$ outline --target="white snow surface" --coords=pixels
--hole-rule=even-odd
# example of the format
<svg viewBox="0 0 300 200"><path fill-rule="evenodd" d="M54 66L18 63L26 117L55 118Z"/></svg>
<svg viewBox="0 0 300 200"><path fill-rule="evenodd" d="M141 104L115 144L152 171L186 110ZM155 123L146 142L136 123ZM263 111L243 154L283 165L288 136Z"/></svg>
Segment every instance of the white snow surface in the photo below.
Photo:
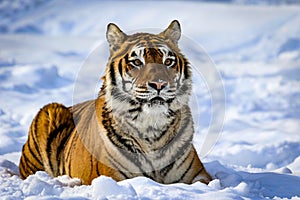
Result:
<svg viewBox="0 0 300 200"><path fill-rule="evenodd" d="M300 36L300 4L275 4L269 3L251 5L240 3L247 1L232 1L237 3L208 3L193 1L92 1L77 0L68 1L19 0L17 1L0 1L0 176L0 199L154 199L300 199ZM19 178L18 165L22 146L26 140L29 126L34 116L43 105L52 102L59 102L69 106L78 101L94 97L101 84L98 80L105 65L108 53L105 37L106 25L111 22L118 24L125 32L150 28L164 29L174 19L178 19L182 26L182 34L204 48L213 61L221 76L226 97L225 118L222 122L223 128L216 143L206 156L201 158L214 180L207 185L200 183L163 185L144 177L139 177L118 182L104 176L95 179L90 186L78 186L78 179L65 176L53 178L44 172L38 172L24 180ZM196 123L197 129L194 140L196 148L200 152L204 141L203 133L209 129L212 105L209 94L202 85L195 80L193 94L198 100L198 109L194 116L200 116ZM104 50L100 50L101 55L95 54L98 59L96 73L85 67L93 64L85 62L99 44ZM192 49L187 49L186 55L197 56ZM88 84L92 81L96 81L93 86Z"/></svg>

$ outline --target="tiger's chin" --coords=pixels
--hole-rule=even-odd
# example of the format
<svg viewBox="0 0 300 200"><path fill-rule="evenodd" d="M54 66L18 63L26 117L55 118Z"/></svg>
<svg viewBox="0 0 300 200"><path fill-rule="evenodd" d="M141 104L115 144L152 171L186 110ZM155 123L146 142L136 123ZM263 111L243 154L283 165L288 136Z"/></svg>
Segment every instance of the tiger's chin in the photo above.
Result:
<svg viewBox="0 0 300 200"><path fill-rule="evenodd" d="M143 110L145 113L146 114L151 115L158 116L162 114L167 114L169 109L169 106L165 103L161 102L157 103L148 102L150 103L146 103L148 104L143 105Z"/></svg>
<svg viewBox="0 0 300 200"><path fill-rule="evenodd" d="M157 96L152 98L143 104L143 110L146 114L151 115L158 116L162 114L167 114L169 110L169 108L168 101L161 97Z"/></svg>

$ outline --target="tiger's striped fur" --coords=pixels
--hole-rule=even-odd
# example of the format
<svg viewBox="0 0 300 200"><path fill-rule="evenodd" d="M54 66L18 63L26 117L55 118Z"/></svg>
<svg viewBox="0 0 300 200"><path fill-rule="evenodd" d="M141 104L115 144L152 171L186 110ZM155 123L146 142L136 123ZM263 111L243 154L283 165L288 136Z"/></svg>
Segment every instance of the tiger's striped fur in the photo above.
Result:
<svg viewBox="0 0 300 200"><path fill-rule="evenodd" d="M181 53L177 43L180 37L180 27L179 22L174 20L166 30L159 34L141 33L126 35L115 24L108 24L107 37L110 47L110 56L107 66L103 84L97 99L81 103L68 108L60 104L54 103L47 105L41 109L34 119L30 127L28 139L23 148L19 167L21 177L25 178L39 170L44 170L52 176L57 176L65 174L75 177L80 178L83 184L90 184L92 180L100 175L109 176L118 181L138 176L145 176L161 183L192 183L196 181L208 183L211 179L201 162L192 143L194 129L192 117L188 102L192 87L191 70L188 61Z"/></svg>

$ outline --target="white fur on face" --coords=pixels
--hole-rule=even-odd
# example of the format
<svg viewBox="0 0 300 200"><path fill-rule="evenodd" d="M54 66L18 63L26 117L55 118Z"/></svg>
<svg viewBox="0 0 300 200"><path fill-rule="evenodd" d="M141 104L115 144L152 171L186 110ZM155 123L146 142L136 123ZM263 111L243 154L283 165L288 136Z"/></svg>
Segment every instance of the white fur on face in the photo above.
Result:
<svg viewBox="0 0 300 200"><path fill-rule="evenodd" d="M144 65L145 65L144 52L145 48L144 46L140 46L138 45L134 47L133 48L130 54L131 55L132 55L134 52L136 56L132 56L129 59L129 61L134 61L132 60L139 59L143 64Z"/></svg>

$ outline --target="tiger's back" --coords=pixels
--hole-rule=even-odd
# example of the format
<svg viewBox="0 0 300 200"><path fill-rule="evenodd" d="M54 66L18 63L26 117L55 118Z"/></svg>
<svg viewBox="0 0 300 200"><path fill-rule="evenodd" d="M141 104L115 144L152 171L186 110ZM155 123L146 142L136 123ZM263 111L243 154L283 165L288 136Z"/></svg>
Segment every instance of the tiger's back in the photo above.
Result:
<svg viewBox="0 0 300 200"><path fill-rule="evenodd" d="M188 62L181 53L177 45L180 35L180 27L178 21L173 21L165 31L157 35L142 33L131 35L125 35L115 24L109 24L107 32L107 39L110 45L111 54L107 66L103 86L97 99L81 103L68 108L60 104L50 104L41 109L31 124L28 139L23 148L20 163L20 172L22 179L39 170L44 170L52 176L67 174L81 179L83 184L90 184L93 179L100 175L110 176L118 181L138 176L145 176L162 183L173 183L177 182L190 183L197 181L208 183L211 179L202 164L192 144L193 132L193 122L191 112L188 103L191 90L191 73Z"/></svg>

